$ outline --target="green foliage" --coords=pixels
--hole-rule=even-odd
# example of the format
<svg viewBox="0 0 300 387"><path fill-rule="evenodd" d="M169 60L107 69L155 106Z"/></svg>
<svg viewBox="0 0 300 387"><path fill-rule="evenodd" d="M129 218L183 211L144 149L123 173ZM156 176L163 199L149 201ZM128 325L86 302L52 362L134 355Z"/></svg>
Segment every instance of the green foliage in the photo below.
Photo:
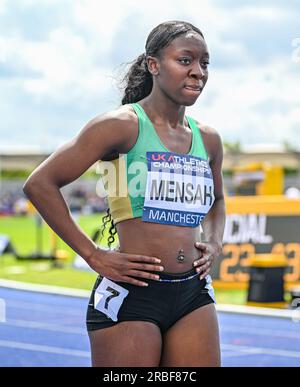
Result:
<svg viewBox="0 0 300 387"><path fill-rule="evenodd" d="M242 147L240 141L232 142L227 141L223 141L223 146L225 150L225 151L233 153L238 153L242 152Z"/></svg>
<svg viewBox="0 0 300 387"><path fill-rule="evenodd" d="M227 170L223 169L222 172L224 177L232 177L233 175L233 170Z"/></svg>
<svg viewBox="0 0 300 387"><path fill-rule="evenodd" d="M24 180L27 179L31 172L32 171L27 170L13 169L5 169L1 170L1 178L4 179L19 179L23 178Z"/></svg>
<svg viewBox="0 0 300 387"><path fill-rule="evenodd" d="M297 152L297 149L294 144L293 144L288 140L283 140L282 145L283 143L284 150L287 152L292 152L290 153Z"/></svg>
<svg viewBox="0 0 300 387"><path fill-rule="evenodd" d="M11 180L16 179L27 179L32 172L33 170L12 169L11 169L2 169L1 172L1 178L3 179L7 179ZM88 170L79 178L88 179L93 178L97 178L99 177L96 172L97 171L92 170Z"/></svg>
<svg viewBox="0 0 300 387"><path fill-rule="evenodd" d="M300 171L296 168L286 167L284 167L284 172L285 176L297 176L299 172Z"/></svg>

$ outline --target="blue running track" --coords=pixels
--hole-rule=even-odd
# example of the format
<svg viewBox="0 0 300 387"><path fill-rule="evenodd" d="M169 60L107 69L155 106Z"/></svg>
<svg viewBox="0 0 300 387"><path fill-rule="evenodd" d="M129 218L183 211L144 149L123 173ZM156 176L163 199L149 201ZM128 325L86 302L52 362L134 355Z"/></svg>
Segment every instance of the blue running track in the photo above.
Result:
<svg viewBox="0 0 300 387"><path fill-rule="evenodd" d="M4 299L6 304L6 322L0 322L0 366L77 366L90 367L89 342L85 327L85 316L88 299L1 288L0 286L0 298ZM294 322L290 319L276 317L261 317L248 315L218 312L221 334L222 366L261 366L265 367L300 366L300 323Z"/></svg>

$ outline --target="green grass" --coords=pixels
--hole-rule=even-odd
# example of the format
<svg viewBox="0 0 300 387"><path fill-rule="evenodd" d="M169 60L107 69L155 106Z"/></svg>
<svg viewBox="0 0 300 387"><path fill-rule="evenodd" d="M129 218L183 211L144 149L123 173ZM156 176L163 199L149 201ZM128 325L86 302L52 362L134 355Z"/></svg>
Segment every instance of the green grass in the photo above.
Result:
<svg viewBox="0 0 300 387"><path fill-rule="evenodd" d="M0 278L25 282L82 289L91 289L93 283L96 277L95 273L77 270L72 267L72 263L76 254L72 249L58 237L57 248L68 252L69 258L63 262L63 268L55 268L52 260L18 260L11 254L5 254L0 257ZM33 253L36 249L36 222L34 218L30 217L6 217L0 219L0 226L1 234L5 234L9 235L12 243L19 255L27 255ZM81 216L78 221L79 224L86 233L91 236L97 228L101 227L102 221L102 215L95 215ZM46 254L50 253L51 246L50 241L50 229L43 221L42 232L42 253ZM106 234L102 243L106 245L107 236Z"/></svg>
<svg viewBox="0 0 300 387"><path fill-rule="evenodd" d="M38 262L26 261L27 262L16 261L12 255L7 255L2 261L0 265L0 278L3 278L11 280L31 283L36 284L45 284L53 286L59 286L71 288L90 290L97 275L91 272L86 272L73 269L70 265L67 265L63 268L57 268L53 267L51 262L43 260Z"/></svg>
<svg viewBox="0 0 300 387"><path fill-rule="evenodd" d="M58 249L66 250L69 254L69 258L64 263L62 268L57 268L53 266L53 262L48 260L18 260L11 254L5 254L0 257L0 278L37 284L42 284L72 288L90 290L96 278L96 274L92 272L81 271L73 268L72 263L76 253L60 239L58 239ZM12 243L19 254L24 255L34 252L36 248L36 223L34 218L30 217L5 217L0 219L0 233L9 235ZM246 290L229 290L215 289L217 303L236 304L245 304L246 294ZM77 221L82 228L90 237L102 224L102 214L82 215ZM50 253L50 248L49 227L43 222L42 230L43 240L43 253ZM108 235L106 233L102 243L106 244Z"/></svg>
<svg viewBox="0 0 300 387"><path fill-rule="evenodd" d="M236 289L230 290L226 289L215 289L215 294L217 303L224 304L231 304L244 305L246 304L247 296L247 291L245 290Z"/></svg>
<svg viewBox="0 0 300 387"><path fill-rule="evenodd" d="M9 235L12 242L16 250L22 255L26 255L34 251L36 246L36 220L32 217L14 216L16 217L8 217L0 218L0 233ZM102 215L84 215L79 218L78 223L88 235L92 235L94 231L102 225ZM42 232L42 243L43 245L42 252L47 254L50 250L50 228L43 221ZM72 249L59 238L58 247L60 249L66 249L71 254L75 255Z"/></svg>

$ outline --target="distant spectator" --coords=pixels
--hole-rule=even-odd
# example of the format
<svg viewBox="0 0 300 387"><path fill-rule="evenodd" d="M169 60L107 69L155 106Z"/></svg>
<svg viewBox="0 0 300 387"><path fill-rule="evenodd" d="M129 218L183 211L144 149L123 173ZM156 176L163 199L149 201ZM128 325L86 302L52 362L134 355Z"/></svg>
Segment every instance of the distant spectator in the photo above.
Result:
<svg viewBox="0 0 300 387"><path fill-rule="evenodd" d="M0 200L0 215L10 215L14 214L14 204L16 199L12 193L8 193L10 194L5 194Z"/></svg>
<svg viewBox="0 0 300 387"><path fill-rule="evenodd" d="M18 215L24 216L25 215L28 213L28 200L23 197L20 198L15 201L13 208L15 214Z"/></svg>
<svg viewBox="0 0 300 387"><path fill-rule="evenodd" d="M80 188L76 188L78 189L73 190L70 195L70 204L69 202L70 211L75 213L76 212L77 213L82 211L82 209L86 202L86 193Z"/></svg>

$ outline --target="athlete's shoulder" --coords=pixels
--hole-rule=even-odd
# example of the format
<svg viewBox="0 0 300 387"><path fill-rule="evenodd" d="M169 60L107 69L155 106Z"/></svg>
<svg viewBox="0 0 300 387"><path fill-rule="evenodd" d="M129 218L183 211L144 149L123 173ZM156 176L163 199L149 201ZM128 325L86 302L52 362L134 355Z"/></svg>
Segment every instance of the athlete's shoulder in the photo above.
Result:
<svg viewBox="0 0 300 387"><path fill-rule="evenodd" d="M112 125L118 125L115 127L119 128L119 125L122 125L127 126L125 125L133 126L131 125L138 122L137 117L130 105L123 105L115 109L98 115L92 120L91 121L92 123L97 124L104 123Z"/></svg>
<svg viewBox="0 0 300 387"><path fill-rule="evenodd" d="M199 120L194 119L202 135L203 134L207 136L214 137L222 138L221 137L217 130L213 127L203 123L204 122L197 121Z"/></svg>
<svg viewBox="0 0 300 387"><path fill-rule="evenodd" d="M209 155L211 160L215 159L217 157L222 157L223 151L222 140L221 136L217 130L213 127L198 121L198 120L194 119L198 127L203 139L204 143L204 144Z"/></svg>
<svg viewBox="0 0 300 387"><path fill-rule="evenodd" d="M136 115L130 105L125 105L117 108L104 113L98 115L91 119L87 126L94 129L99 135L103 140L103 136L108 136L111 138L112 142L116 144L116 149L121 153L126 153L132 147L136 140L138 133L138 120Z"/></svg>

